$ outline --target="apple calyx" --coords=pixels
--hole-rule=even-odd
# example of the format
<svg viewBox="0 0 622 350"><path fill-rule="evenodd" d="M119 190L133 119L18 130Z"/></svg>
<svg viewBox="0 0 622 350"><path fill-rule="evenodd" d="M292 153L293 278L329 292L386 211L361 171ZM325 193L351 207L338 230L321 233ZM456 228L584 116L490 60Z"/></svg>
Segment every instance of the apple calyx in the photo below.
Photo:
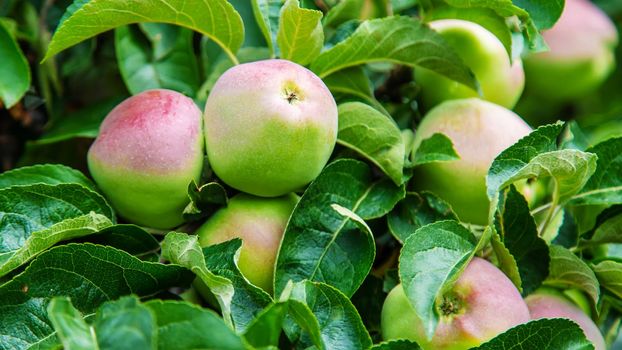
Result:
<svg viewBox="0 0 622 350"><path fill-rule="evenodd" d="M458 295L454 293L448 293L442 296L442 300L438 308L441 316L446 317L450 317L458 315L463 313L463 302L462 298Z"/></svg>
<svg viewBox="0 0 622 350"><path fill-rule="evenodd" d="M284 92L285 98L289 104L294 104L298 101L302 101L302 94L298 88L298 86L293 82L289 81L285 84L284 88Z"/></svg>

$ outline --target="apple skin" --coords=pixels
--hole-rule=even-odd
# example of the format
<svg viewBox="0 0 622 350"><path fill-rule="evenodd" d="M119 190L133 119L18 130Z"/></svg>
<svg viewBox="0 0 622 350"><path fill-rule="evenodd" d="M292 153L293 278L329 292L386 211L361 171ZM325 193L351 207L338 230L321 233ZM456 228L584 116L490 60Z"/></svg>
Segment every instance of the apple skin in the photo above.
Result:
<svg viewBox="0 0 622 350"><path fill-rule="evenodd" d="M241 238L243 242L238 262L238 266L243 275L252 283L269 293L273 291L273 277L276 258L284 231L290 216L299 198L294 193L275 198L262 198L240 193L229 200L227 207L220 209L201 226L196 232L203 247L220 243L236 238Z"/></svg>
<svg viewBox="0 0 622 350"><path fill-rule="evenodd" d="M486 176L489 168L496 156L532 130L518 115L507 109L480 99L473 98L468 99L446 101L431 110L423 119L415 133L414 153L423 140L437 133L443 133L451 139L455 149L460 156L459 160L426 164L419 166L415 170L412 182L415 189L421 191L425 190L433 192L450 204L455 212L462 221L485 226L488 220L489 202L486 192Z"/></svg>
<svg viewBox="0 0 622 350"><path fill-rule="evenodd" d="M480 25L469 21L454 19L443 19L430 22L430 27L438 32L449 44L472 71L480 84L483 99L511 109L515 106L523 91L525 78L521 60L516 58L512 63L502 43L496 36ZM425 107L429 109L446 100L476 97L480 96L476 91L466 86L427 69L421 68L415 68L415 80L421 87L421 99Z"/></svg>
<svg viewBox="0 0 622 350"><path fill-rule="evenodd" d="M567 101L580 97L593 91L599 87L615 68L615 62L614 49L618 41L617 31L611 19L595 5L587 0L566 0L565 7L559 20L552 28L543 32L544 39L549 47L550 51L530 55L525 58L524 65L527 83L526 90L528 94L546 98L550 100Z"/></svg>
<svg viewBox="0 0 622 350"><path fill-rule="evenodd" d="M201 111L190 98L171 90L158 89L143 92L124 100L108 114L101 125L98 137L90 147L87 158L90 172L95 181L119 215L133 223L159 229L168 229L183 223L182 213L189 200L187 189L192 180L198 181L202 170L204 155L204 143L202 135Z"/></svg>
<svg viewBox="0 0 622 350"><path fill-rule="evenodd" d="M205 135L209 162L216 175L230 186L244 192L263 197L279 196L299 189L317 177L327 162L335 146L337 134L337 108L334 98L320 78L306 68L289 61L272 59L238 65L225 72L214 85L205 106Z"/></svg>
<svg viewBox="0 0 622 350"><path fill-rule="evenodd" d="M577 323L581 328L587 337L593 344L596 350L606 350L606 344L603 336L598 328L591 318L561 293L557 291L549 289L540 289L533 294L529 295L525 300L529 309L530 313L532 319L551 318L567 318Z"/></svg>
<svg viewBox="0 0 622 350"><path fill-rule="evenodd" d="M493 338L497 335L515 326L530 321L529 311L519 292L510 280L497 268L486 260L475 257L469 264L456 282L450 293L459 308L454 314L445 315L439 305L440 322L431 340L426 338L422 322L418 317L408 301L401 284L395 287L389 294L384 303L381 316L381 325L382 335L385 340L396 339L407 339L415 341L425 350L465 350L479 345Z"/></svg>

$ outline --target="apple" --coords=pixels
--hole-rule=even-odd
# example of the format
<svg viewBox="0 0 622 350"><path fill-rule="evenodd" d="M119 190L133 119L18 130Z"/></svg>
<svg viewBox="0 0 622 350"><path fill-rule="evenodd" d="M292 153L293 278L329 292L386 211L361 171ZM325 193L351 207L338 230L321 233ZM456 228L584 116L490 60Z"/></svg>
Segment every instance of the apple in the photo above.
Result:
<svg viewBox="0 0 622 350"><path fill-rule="evenodd" d="M483 99L511 109L515 106L523 91L525 80L521 59L516 59L512 62L504 46L496 36L480 25L469 21L454 19L441 19L429 23L430 27L438 32L449 44L472 71L479 82ZM446 100L474 97L478 97L478 92L466 86L427 69L421 68L415 68L415 82L421 86L421 99L425 107L429 109Z"/></svg>
<svg viewBox="0 0 622 350"><path fill-rule="evenodd" d="M558 22L550 29L543 32L543 36L551 51L533 54L525 58L526 90L529 94L553 100L561 100L566 101L580 97L593 91L599 87L614 69L615 65L614 49L618 41L618 35L614 24L598 7L588 0L566 0L564 9Z"/></svg>
<svg viewBox="0 0 622 350"><path fill-rule="evenodd" d="M603 336L598 328L588 315L584 313L581 309L571 302L564 294L552 289L547 288L545 289L540 289L533 294L529 295L525 300L529 309L530 313L532 319L551 318L567 318L577 323L581 328L586 336L593 344L596 350L606 350L606 344Z"/></svg>
<svg viewBox="0 0 622 350"><path fill-rule="evenodd" d="M426 164L419 166L415 170L412 182L416 190L424 190L433 192L450 204L455 212L462 221L485 226L488 220L489 202L486 192L486 176L489 168L496 156L531 131L530 127L517 115L511 111L495 104L475 98L470 99L450 100L437 106L426 115L415 132L414 153L423 140L437 133L442 133L450 138L460 158L459 160Z"/></svg>
<svg viewBox="0 0 622 350"><path fill-rule="evenodd" d="M226 71L215 84L207 100L205 108L205 135L208 159L215 174L224 182L235 189L262 197L280 196L301 188L317 177L327 162L335 146L337 133L337 108L334 98L320 78L307 69L290 61L273 59L238 65Z"/></svg>
<svg viewBox="0 0 622 350"><path fill-rule="evenodd" d="M396 339L407 339L415 341L425 350L457 350L468 349L480 345L512 327L530 321L529 311L518 290L509 279L497 268L486 260L475 257L467 266L450 291L443 295L436 307L440 319L432 339L427 339L423 325L407 298L401 284L395 287L389 294L384 303L381 315L381 327L382 335L385 340Z"/></svg>
<svg viewBox="0 0 622 350"><path fill-rule="evenodd" d="M238 262L238 266L241 272L250 282L271 294L273 287L273 277L276 258L284 231L290 216L298 200L296 194L290 194L275 198L263 198L241 193L231 198L226 207L219 210L200 227L196 233L202 246L207 246L221 243L236 238L241 238L243 242Z"/></svg>
<svg viewBox="0 0 622 350"><path fill-rule="evenodd" d="M169 90L159 89L142 92L125 100L107 115L101 125L98 136L88 151L88 166L91 174L97 184L119 215L133 223L159 229L173 228L183 222L182 213L189 200L187 189L192 180L198 181L202 170L204 155L201 112L192 100L177 92Z"/></svg>

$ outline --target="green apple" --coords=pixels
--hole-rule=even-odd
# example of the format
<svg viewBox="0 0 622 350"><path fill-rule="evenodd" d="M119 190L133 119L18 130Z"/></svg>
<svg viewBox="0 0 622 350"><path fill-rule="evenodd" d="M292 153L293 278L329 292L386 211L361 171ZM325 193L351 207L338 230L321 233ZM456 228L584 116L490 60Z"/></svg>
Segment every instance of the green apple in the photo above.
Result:
<svg viewBox="0 0 622 350"><path fill-rule="evenodd" d="M566 101L580 97L593 91L599 87L614 69L615 65L614 49L618 41L617 31L612 21L598 7L588 0L566 0L564 9L558 22L550 29L543 32L544 39L549 47L550 51L530 55L525 58L526 90L529 94L552 100L562 100Z"/></svg>
<svg viewBox="0 0 622 350"><path fill-rule="evenodd" d="M408 339L416 341L424 350L465 350L480 345L512 327L530 321L529 311L518 290L509 279L497 268L486 260L476 257L469 264L451 289L440 300L436 306L440 319L432 339L427 339L422 322L412 307L405 294L401 284L395 287L389 294L384 303L381 315L381 325L382 335L385 340L396 339Z"/></svg>
<svg viewBox="0 0 622 350"><path fill-rule="evenodd" d="M414 153L423 140L437 133L442 133L450 138L460 158L459 160L426 164L416 168L412 181L415 189L433 192L449 203L462 221L485 226L488 220L489 202L486 192L486 176L489 168L496 156L532 130L516 113L497 105L475 98L458 100L449 100L437 106L426 115L415 132Z"/></svg>
<svg viewBox="0 0 622 350"><path fill-rule="evenodd" d="M443 37L472 71L479 82L483 99L508 108L513 108L520 97L524 87L524 74L521 60L517 59L512 63L504 46L496 36L480 25L469 21L454 19L443 19L430 22L429 25ZM474 97L478 97L478 92L466 86L427 69L421 68L415 68L415 80L421 87L421 99L425 107L429 109L446 100Z"/></svg>
<svg viewBox="0 0 622 350"><path fill-rule="evenodd" d="M237 65L224 73L218 80L211 91L205 106L205 131L208 159L216 175L229 186L254 195L266 197L280 196L301 188L317 177L327 162L336 143L337 129L337 108L334 98L320 78L307 69L290 61L273 59Z"/></svg>
<svg viewBox="0 0 622 350"><path fill-rule="evenodd" d="M588 315L584 313L581 309L574 304L562 293L552 289L547 288L545 289L540 289L535 293L528 296L525 300L529 309L530 313L532 319L551 318L567 318L577 323L581 328L586 336L593 344L596 350L606 350L606 344L603 336L598 328Z"/></svg>
<svg viewBox="0 0 622 350"><path fill-rule="evenodd" d="M202 170L204 155L201 112L192 100L175 91L159 89L146 91L127 99L114 108L106 117L101 125L98 136L88 151L88 164L90 172L95 181L119 215L133 223L154 228L165 229L175 227L183 222L182 213L189 200L187 189L192 180L198 181Z"/></svg>
<svg viewBox="0 0 622 350"><path fill-rule="evenodd" d="M208 246L224 242L238 237L243 241L238 263L241 273L252 283L270 293L273 289L273 277L276 258L284 231L292 211L298 200L297 195L291 194L275 198L264 198L243 194L239 194L230 199L227 206L217 212L204 223L197 231L201 246Z"/></svg>

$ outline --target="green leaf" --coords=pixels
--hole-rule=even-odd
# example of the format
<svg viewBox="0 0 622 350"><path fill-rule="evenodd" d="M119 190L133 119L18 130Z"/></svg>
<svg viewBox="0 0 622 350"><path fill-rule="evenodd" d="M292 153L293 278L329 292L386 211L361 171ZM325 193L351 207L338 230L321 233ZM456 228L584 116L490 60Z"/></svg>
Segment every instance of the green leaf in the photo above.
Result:
<svg viewBox="0 0 622 350"><path fill-rule="evenodd" d="M0 252L0 278L6 274L24 264L42 252L59 242L85 236L90 235L112 225L112 222L105 216L92 212L88 214L74 218L66 219L45 229L33 232L19 248L17 249Z"/></svg>
<svg viewBox="0 0 622 350"><path fill-rule="evenodd" d="M65 220L80 217L92 213L102 215L113 220L113 212L100 195L78 184L59 184L55 185L41 184L34 184L25 186L16 186L0 190L0 234L3 238L0 242L0 261L7 259L12 252L21 248L28 239L34 232L47 229ZM68 226L61 225L57 229L62 230L70 228L72 224Z"/></svg>
<svg viewBox="0 0 622 350"><path fill-rule="evenodd" d="M586 150L598 156L596 171L595 172L579 194L574 197L570 204L575 205L596 205L600 204L607 205L622 203L622 151L622 138L612 138Z"/></svg>
<svg viewBox="0 0 622 350"><path fill-rule="evenodd" d="M329 89L334 94L339 93L356 96L362 99L372 105L378 104L374 97L370 80L366 75L362 67L358 66L348 68L338 71L322 79Z"/></svg>
<svg viewBox="0 0 622 350"><path fill-rule="evenodd" d="M247 349L238 335L231 330L215 312L186 302L174 301L151 300L144 305L152 311L156 318L158 330L158 348L170 350L201 349L240 350Z"/></svg>
<svg viewBox="0 0 622 350"><path fill-rule="evenodd" d="M563 319L545 319L535 320L512 328L473 350L530 350L534 349L543 350L594 350L593 345L586 338L581 328L574 322L568 319Z"/></svg>
<svg viewBox="0 0 622 350"><path fill-rule="evenodd" d="M512 185L505 193L499 204L495 222L500 240L514 258L516 262L522 283L517 287L522 288L523 295L528 295L539 287L549 274L549 250L545 241L538 236L538 231L534 220L530 213L528 204L523 196Z"/></svg>
<svg viewBox="0 0 622 350"><path fill-rule="evenodd" d="M487 8L459 8L448 6L441 6L443 7L434 8L431 12L426 14L425 18L426 22L442 19L459 19L477 23L495 35L503 45L507 52L509 57L512 57L512 34L504 18L491 9Z"/></svg>
<svg viewBox="0 0 622 350"><path fill-rule="evenodd" d="M171 89L192 97L196 95L199 88L199 76L198 67L193 48L193 31L171 25L156 23L148 23L151 31L157 31L150 34L173 40L172 47L164 49L161 45L150 45L135 26L123 26L115 29L115 45L117 61L123 79L131 94L136 94L151 89ZM168 51L164 56L162 51Z"/></svg>
<svg viewBox="0 0 622 350"><path fill-rule="evenodd" d="M406 295L417 314L422 321L427 338L431 338L439 322L439 316L436 307L437 300L441 300L445 292L455 281L468 263L478 242L472 233L456 221L449 220L441 221L421 227L406 239L399 258L399 275Z"/></svg>
<svg viewBox="0 0 622 350"><path fill-rule="evenodd" d="M125 96L118 96L96 103L72 113L69 113L61 118L56 118L46 130L41 138L32 142L36 145L45 145L54 143L79 137L90 138L94 138L98 135L100 124L109 112L125 98Z"/></svg>
<svg viewBox="0 0 622 350"><path fill-rule="evenodd" d="M295 283L291 295L291 299L299 301L307 305L320 323L319 322L321 340L325 349L366 349L372 347L372 341L360 318L359 314L346 295L343 294L338 290L326 284L308 281ZM302 343L300 348L311 345L308 339L304 335L299 341ZM295 333L300 334L289 329L290 340Z"/></svg>
<svg viewBox="0 0 622 350"><path fill-rule="evenodd" d="M438 33L416 20L405 17L394 16L386 18L370 20L360 25L352 35L332 48L322 53L311 65L311 69L322 78L342 69L367 63L385 61L412 66L417 66L428 69L475 89L478 89L474 76L457 55L445 42Z"/></svg>
<svg viewBox="0 0 622 350"><path fill-rule="evenodd" d="M420 346L415 342L409 340L405 340L401 339L402 340L393 340L381 343L375 345L370 349L375 350L421 350Z"/></svg>
<svg viewBox="0 0 622 350"><path fill-rule="evenodd" d="M268 47L273 57L277 50L277 36L279 24L280 11L283 4L284 4L284 0L251 0L251 3L255 19L266 41Z"/></svg>
<svg viewBox="0 0 622 350"><path fill-rule="evenodd" d="M73 307L67 297L53 299L48 306L48 314L65 349L70 350L95 349L118 349L122 348L135 349L156 349L156 331L154 317L149 309L140 303L136 297L125 297L118 300L104 303L98 310L93 322L90 326L85 323L78 310Z"/></svg>
<svg viewBox="0 0 622 350"><path fill-rule="evenodd" d="M374 1L344 0L339 2L329 10L326 14L324 22L324 27L331 27L335 28L346 22L353 20L361 20L373 18L387 17L390 13L390 7L386 1Z"/></svg>
<svg viewBox="0 0 622 350"><path fill-rule="evenodd" d="M241 46L244 40L244 27L240 16L230 3L225 0L216 0L189 2L182 0L169 0L164 3L158 0L147 0L139 2L130 2L123 0L75 0L73 5L68 8L52 38L45 56L44 61L63 50L105 31L133 23L144 22L159 22L173 24L194 30L208 37L219 45L232 60L236 63L235 53Z"/></svg>
<svg viewBox="0 0 622 350"><path fill-rule="evenodd" d="M460 157L454 148L451 140L445 135L440 133L436 133L431 136L423 140L414 153L414 159L412 160L413 166L434 162L458 160Z"/></svg>
<svg viewBox="0 0 622 350"><path fill-rule="evenodd" d="M31 80L31 75L29 66L27 61L19 46L2 22L0 22L0 56L3 62L0 65L0 100L7 109L16 104L24 95L30 86Z"/></svg>
<svg viewBox="0 0 622 350"><path fill-rule="evenodd" d="M606 289L615 295L619 298L622 298L622 263L617 261L609 260L604 260L592 266L592 268L601 285Z"/></svg>
<svg viewBox="0 0 622 350"><path fill-rule="evenodd" d="M128 224L109 226L95 234L84 237L73 241L82 242L87 242L102 245L110 246L124 251L143 260L147 260L155 255L156 259L160 257L154 254L160 250L160 244L153 236L139 226Z"/></svg>
<svg viewBox="0 0 622 350"><path fill-rule="evenodd" d="M335 209L335 204L364 219L385 215L401 197L395 193L403 193L403 188L397 187L379 186L373 182L371 170L364 162L348 159L342 159L329 164L307 189L294 210L285 231L277 259L275 273L275 294L279 295L289 280L297 282L305 279L324 282L337 288L350 297L363 281L370 270L375 256L375 246L372 234L349 215L344 216Z"/></svg>
<svg viewBox="0 0 622 350"><path fill-rule="evenodd" d="M543 30L551 28L557 21L560 17L564 8L565 0L546 1L538 0L512 0L512 3L528 12L531 18L539 30Z"/></svg>
<svg viewBox="0 0 622 350"><path fill-rule="evenodd" d="M38 183L52 185L67 183L74 183L82 185L88 189L95 190L95 184L79 171L60 164L38 164L36 165L23 167L10 170L0 174L0 189L18 185L29 185Z"/></svg>
<svg viewBox="0 0 622 350"><path fill-rule="evenodd" d="M407 238L420 228L424 226L438 221L447 220L458 220L457 216L446 202L432 193L428 192L417 193L413 192L409 192L403 200L399 202L393 210L388 214L387 219L389 230L398 241L405 242Z"/></svg>
<svg viewBox="0 0 622 350"><path fill-rule="evenodd" d="M368 105L358 102L348 102L338 106L339 124L337 143L356 151L376 165L399 186L402 182L402 176L404 164L404 147L399 129L393 120Z"/></svg>
<svg viewBox="0 0 622 350"><path fill-rule="evenodd" d="M206 284L217 300L222 311L224 320L227 325L232 325L231 310L231 306L234 293L234 288L230 280L215 274L207 268L205 259L196 235L188 235L184 233L170 232L165 237L161 244L162 250L162 257L176 264L183 266L191 271Z"/></svg>
<svg viewBox="0 0 622 350"><path fill-rule="evenodd" d="M320 54L324 41L324 35L323 28L321 24L322 12L308 9L300 8L298 0L287 0L281 10L277 37L277 41L280 51L280 57L297 63L301 65L306 65L313 61Z"/></svg>
<svg viewBox="0 0 622 350"><path fill-rule="evenodd" d="M595 227L591 235L587 235L582 238L580 246L583 247L611 243L622 243L622 205L615 205L606 209L597 216Z"/></svg>
<svg viewBox="0 0 622 350"><path fill-rule="evenodd" d="M186 207L183 212L184 217L187 221L196 220L210 215L220 207L227 204L228 199L226 191L223 186L216 182L211 182L204 184L199 187L193 180L189 185L188 190L188 194L190 198L190 202Z"/></svg>
<svg viewBox="0 0 622 350"><path fill-rule="evenodd" d="M179 266L157 263L143 262L127 253L114 248L87 244L68 244L47 250L35 259L24 271L0 287L0 339L7 339L7 346L20 349L27 348L37 344L47 344L55 339L46 310L50 299L56 296L70 297L78 311L86 314L95 311L98 306L107 301L116 299L123 295L134 294L141 296L150 296L172 287L187 287L194 277L191 272Z"/></svg>
<svg viewBox="0 0 622 350"><path fill-rule="evenodd" d="M231 314L235 328L238 333L244 332L252 321L264 308L270 304L272 300L270 296L260 288L253 285L243 276L238 267L236 259L239 255L239 251L242 245L242 240L238 239L234 239L223 243L210 246L203 248L203 254L206 263L207 269L216 275L226 278L231 282L235 292L232 298L231 305Z"/></svg>
<svg viewBox="0 0 622 350"><path fill-rule="evenodd" d="M82 315L71 303L69 297L55 297L49 303L47 309L48 316L56 332L57 337L60 338L64 349L68 350L81 349L94 349L98 348L97 340L95 334L91 333L92 329L84 320Z"/></svg>
<svg viewBox="0 0 622 350"><path fill-rule="evenodd" d="M575 288L583 291L589 296L593 305L597 305L600 297L600 291L599 282L592 270L585 262L568 250L560 246L554 245L549 246L550 255L550 259L549 275L543 284L563 288Z"/></svg>

